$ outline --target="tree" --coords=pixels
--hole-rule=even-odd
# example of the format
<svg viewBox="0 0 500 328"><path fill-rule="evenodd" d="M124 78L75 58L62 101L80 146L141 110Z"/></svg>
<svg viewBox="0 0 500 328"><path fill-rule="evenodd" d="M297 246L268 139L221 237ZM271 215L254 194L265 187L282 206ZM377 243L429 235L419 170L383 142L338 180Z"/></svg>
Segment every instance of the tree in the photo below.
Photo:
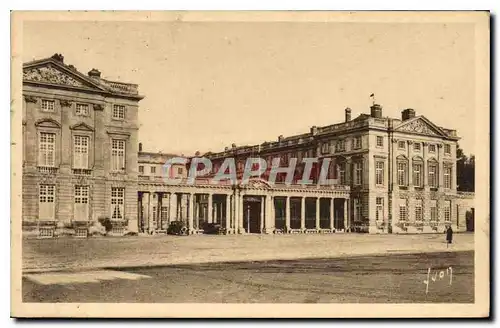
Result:
<svg viewBox="0 0 500 328"><path fill-rule="evenodd" d="M459 191L474 192L475 188L475 156L472 154L468 157L458 145L457 150L457 188Z"/></svg>

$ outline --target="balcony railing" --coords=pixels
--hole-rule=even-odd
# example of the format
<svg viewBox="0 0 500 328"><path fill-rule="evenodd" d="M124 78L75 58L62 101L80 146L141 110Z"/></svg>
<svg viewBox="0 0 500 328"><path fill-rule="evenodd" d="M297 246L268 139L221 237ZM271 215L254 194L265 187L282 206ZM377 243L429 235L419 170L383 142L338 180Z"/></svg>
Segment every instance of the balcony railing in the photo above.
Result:
<svg viewBox="0 0 500 328"><path fill-rule="evenodd" d="M54 167L38 166L37 168L38 172L46 174L56 174L58 171L58 167Z"/></svg>
<svg viewBox="0 0 500 328"><path fill-rule="evenodd" d="M88 169L73 169L73 174L78 175L90 176L92 172L92 170Z"/></svg>

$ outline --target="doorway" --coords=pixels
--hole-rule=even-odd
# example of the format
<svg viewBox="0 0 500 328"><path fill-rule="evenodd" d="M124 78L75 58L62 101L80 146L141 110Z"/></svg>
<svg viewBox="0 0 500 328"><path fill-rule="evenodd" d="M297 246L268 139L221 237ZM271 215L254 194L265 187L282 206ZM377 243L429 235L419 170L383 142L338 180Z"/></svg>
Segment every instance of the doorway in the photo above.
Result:
<svg viewBox="0 0 500 328"><path fill-rule="evenodd" d="M243 227L247 233L261 233L261 224L262 202L261 197L244 196L243 203Z"/></svg>

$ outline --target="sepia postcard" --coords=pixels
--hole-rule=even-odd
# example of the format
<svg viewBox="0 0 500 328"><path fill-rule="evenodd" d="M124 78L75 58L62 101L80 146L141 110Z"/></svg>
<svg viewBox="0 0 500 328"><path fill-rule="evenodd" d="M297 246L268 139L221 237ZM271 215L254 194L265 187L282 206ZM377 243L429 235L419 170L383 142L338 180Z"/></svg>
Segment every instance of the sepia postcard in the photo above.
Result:
<svg viewBox="0 0 500 328"><path fill-rule="evenodd" d="M438 12L350 12L316 11L236 12L166 11L108 12L21 11L12 13L11 260L11 315L15 317L244 318L488 317L490 313L490 32L488 11Z"/></svg>

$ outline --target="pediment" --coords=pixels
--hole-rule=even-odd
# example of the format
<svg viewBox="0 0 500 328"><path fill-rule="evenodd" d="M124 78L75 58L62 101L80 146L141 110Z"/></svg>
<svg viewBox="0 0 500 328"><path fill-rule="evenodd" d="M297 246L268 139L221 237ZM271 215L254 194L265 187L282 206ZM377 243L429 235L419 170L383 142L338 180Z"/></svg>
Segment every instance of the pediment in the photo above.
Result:
<svg viewBox="0 0 500 328"><path fill-rule="evenodd" d="M93 128L86 124L82 122L80 123L78 123L70 127L71 130L90 131L93 131Z"/></svg>
<svg viewBox="0 0 500 328"><path fill-rule="evenodd" d="M395 131L402 132L406 132L430 136L441 137L446 137L447 135L438 127L424 117L420 116L403 122L399 126L395 128Z"/></svg>
<svg viewBox="0 0 500 328"><path fill-rule="evenodd" d="M61 126L58 122L52 119L50 119L46 118L48 119L44 119L38 120L35 124L35 126L39 127L54 128L60 128Z"/></svg>
<svg viewBox="0 0 500 328"><path fill-rule="evenodd" d="M23 81L63 86L89 89L93 89L97 91L105 90L96 83L82 74L74 70L68 68L63 65L50 61L45 62L41 62L34 65L23 66Z"/></svg>

